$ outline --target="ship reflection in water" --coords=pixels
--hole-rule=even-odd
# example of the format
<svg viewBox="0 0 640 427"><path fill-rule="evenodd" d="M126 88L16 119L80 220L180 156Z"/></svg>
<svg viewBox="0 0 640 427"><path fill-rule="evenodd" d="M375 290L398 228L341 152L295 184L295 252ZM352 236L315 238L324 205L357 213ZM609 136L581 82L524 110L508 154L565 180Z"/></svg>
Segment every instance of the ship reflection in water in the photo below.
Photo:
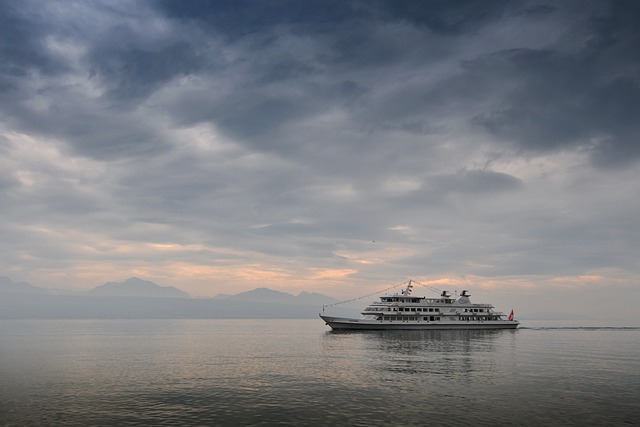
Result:
<svg viewBox="0 0 640 427"><path fill-rule="evenodd" d="M501 350L506 346L515 345L515 336L518 330L407 330L355 331L335 330L326 332L325 341L329 342L334 339L341 341L345 338L352 342L356 341L361 345L365 353L376 354L375 358L369 359L374 369L395 374L421 374L427 377L470 378L474 376L476 371L482 376L496 373L499 369L499 364L505 362L501 352L496 352L496 340Z"/></svg>

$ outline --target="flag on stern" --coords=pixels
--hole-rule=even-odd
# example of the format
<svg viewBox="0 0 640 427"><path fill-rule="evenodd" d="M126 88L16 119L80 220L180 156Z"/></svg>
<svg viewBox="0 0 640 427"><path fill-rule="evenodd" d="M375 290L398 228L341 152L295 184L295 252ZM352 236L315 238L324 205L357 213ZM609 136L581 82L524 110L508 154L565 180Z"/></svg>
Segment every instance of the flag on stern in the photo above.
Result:
<svg viewBox="0 0 640 427"><path fill-rule="evenodd" d="M511 321L515 320L514 319L514 313L513 309L512 309L509 316L508 315L508 320Z"/></svg>

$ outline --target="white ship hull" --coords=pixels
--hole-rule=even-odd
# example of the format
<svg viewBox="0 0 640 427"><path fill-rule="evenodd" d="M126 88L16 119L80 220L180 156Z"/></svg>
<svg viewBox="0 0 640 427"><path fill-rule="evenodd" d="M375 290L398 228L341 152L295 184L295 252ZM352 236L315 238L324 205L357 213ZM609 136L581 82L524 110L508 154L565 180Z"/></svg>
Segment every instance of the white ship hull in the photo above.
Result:
<svg viewBox="0 0 640 427"><path fill-rule="evenodd" d="M495 310L492 304L475 304L470 301L470 294L465 290L458 296L453 299L447 291L443 291L439 297L431 298L411 294L414 282L410 280L402 292L379 297L380 301L374 301L362 311L360 318L349 318L328 316L324 315L324 309L320 316L333 330L481 330L514 329L518 327L519 323L514 317L513 309L509 315Z"/></svg>
<svg viewBox="0 0 640 427"><path fill-rule="evenodd" d="M436 321L402 321L378 320L345 318L319 315L333 330L484 330L507 329L514 329L518 327L519 322L515 320L473 321L450 321L446 320Z"/></svg>

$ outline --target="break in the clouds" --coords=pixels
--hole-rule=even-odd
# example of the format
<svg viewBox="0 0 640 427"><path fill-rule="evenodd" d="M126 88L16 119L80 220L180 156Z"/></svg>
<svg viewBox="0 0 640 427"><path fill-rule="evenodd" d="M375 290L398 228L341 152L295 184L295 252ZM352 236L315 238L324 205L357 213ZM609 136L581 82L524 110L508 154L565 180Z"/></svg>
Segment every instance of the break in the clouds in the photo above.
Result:
<svg viewBox="0 0 640 427"><path fill-rule="evenodd" d="M640 30L640 6L632 1L532 1L405 2L386 1L148 2L3 1L0 5L0 114L1 270L4 275L42 285L83 288L136 274L203 296L261 286L353 294L410 277L454 281L473 276L477 285L547 289L548 283L578 283L577 277L597 277L603 291L637 282L640 145Z"/></svg>

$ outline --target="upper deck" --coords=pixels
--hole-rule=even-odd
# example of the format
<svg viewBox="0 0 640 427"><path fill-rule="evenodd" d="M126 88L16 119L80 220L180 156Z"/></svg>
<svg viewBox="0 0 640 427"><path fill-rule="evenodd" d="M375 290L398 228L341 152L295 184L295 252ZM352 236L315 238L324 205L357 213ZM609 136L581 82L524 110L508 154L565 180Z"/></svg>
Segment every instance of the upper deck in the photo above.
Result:
<svg viewBox="0 0 640 427"><path fill-rule="evenodd" d="M411 291L411 287L409 287L400 294L388 295L380 297L380 301L373 302L369 306L409 306L407 307L416 306L456 306L467 307L469 306L485 308L493 308L493 305L480 303L471 303L469 298L470 296L465 289L458 298L452 298L450 294L444 290L439 298L429 298L409 295Z"/></svg>

